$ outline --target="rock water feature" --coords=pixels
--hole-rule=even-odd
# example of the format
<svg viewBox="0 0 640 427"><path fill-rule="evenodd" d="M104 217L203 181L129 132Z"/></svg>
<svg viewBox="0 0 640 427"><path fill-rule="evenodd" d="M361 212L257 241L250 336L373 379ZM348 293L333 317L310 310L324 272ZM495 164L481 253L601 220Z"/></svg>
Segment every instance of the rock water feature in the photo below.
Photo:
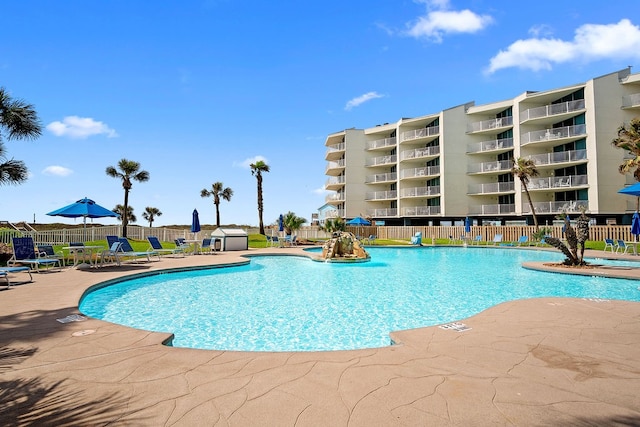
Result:
<svg viewBox="0 0 640 427"><path fill-rule="evenodd" d="M360 242L353 233L341 231L341 232L334 232L332 238L327 241L323 246L322 251L321 260L331 262L364 262L370 260L370 256L362 246Z"/></svg>

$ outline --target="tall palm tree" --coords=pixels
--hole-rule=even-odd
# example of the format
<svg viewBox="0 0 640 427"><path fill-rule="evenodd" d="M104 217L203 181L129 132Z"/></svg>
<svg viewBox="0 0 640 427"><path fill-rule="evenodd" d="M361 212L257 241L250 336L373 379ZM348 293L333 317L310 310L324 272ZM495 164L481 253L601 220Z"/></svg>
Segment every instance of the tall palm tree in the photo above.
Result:
<svg viewBox="0 0 640 427"><path fill-rule="evenodd" d="M257 181L257 197L259 220L259 234L265 235L263 220L263 191L262 184L263 180L262 173L266 173L270 171L269 167L263 160L259 160L254 163L250 164L251 171L252 175L256 177Z"/></svg>
<svg viewBox="0 0 640 427"><path fill-rule="evenodd" d="M142 213L142 217L149 222L149 227L151 228L153 223L156 218L162 215L162 213L158 208L152 207L146 207L144 212Z"/></svg>
<svg viewBox="0 0 640 427"><path fill-rule="evenodd" d="M118 163L118 169L112 166L106 167L106 174L112 177L121 179L123 187L125 191L124 197L123 212L127 212L129 204L129 192L132 187L132 180L140 182L145 182L149 180L149 173L144 170L140 170L140 163L122 158ZM128 219L126 215L123 218L122 228L123 226L122 236L127 238L127 231Z"/></svg>
<svg viewBox="0 0 640 427"><path fill-rule="evenodd" d="M307 222L306 218L298 217L294 212L290 211L283 216L283 223L285 230L285 234L289 235L298 230L303 224Z"/></svg>
<svg viewBox="0 0 640 427"><path fill-rule="evenodd" d="M228 201L230 201L234 191L230 188L224 188L223 182L214 182L212 186L211 190L205 189L201 190L200 194L202 198L213 196L213 203L215 204L216 214L216 226L220 228L220 219L219 206L221 202L221 199Z"/></svg>
<svg viewBox="0 0 640 427"><path fill-rule="evenodd" d="M530 159L525 159L520 157L516 159L512 159L512 164L511 173L520 180L528 200L532 213L536 233L538 230L538 222L534 206L528 189L528 185L531 177L537 177L539 173L534 161Z"/></svg>
<svg viewBox="0 0 640 427"><path fill-rule="evenodd" d="M627 151L630 155L629 157L624 159L623 163L619 167L619 171L621 174L625 174L636 168L632 171L636 181L640 181L640 118L635 118L630 121L628 128L624 124L618 128L617 134L618 136L611 142L616 148L620 148Z"/></svg>
<svg viewBox="0 0 640 427"><path fill-rule="evenodd" d="M6 132L5 139L10 140L35 139L41 135L42 129L41 125L34 107L22 100L18 99L13 99L4 88L0 87L0 129ZM19 184L26 181L28 177L28 170L24 162L6 158L6 153L3 142L3 136L0 132L0 185L13 184Z"/></svg>
<svg viewBox="0 0 640 427"><path fill-rule="evenodd" d="M117 204L115 208L111 211L115 212L122 221L124 223L126 217L126 219L127 223L132 221L132 223L137 221L137 218L133 212L134 208L130 206L127 206L127 208L120 204ZM127 215L124 215L124 212L127 212Z"/></svg>

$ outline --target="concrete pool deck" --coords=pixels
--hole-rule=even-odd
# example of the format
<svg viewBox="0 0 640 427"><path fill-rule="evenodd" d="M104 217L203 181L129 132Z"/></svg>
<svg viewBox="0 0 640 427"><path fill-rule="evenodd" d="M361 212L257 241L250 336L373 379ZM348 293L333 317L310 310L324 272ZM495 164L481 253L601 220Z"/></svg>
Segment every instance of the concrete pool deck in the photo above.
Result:
<svg viewBox="0 0 640 427"><path fill-rule="evenodd" d="M34 282L0 289L0 419L4 425L55 425L198 426L202 425L267 426L568 425L640 425L640 303L622 301L546 298L508 302L458 322L470 328L463 331L430 327L391 333L398 345L375 349L329 352L248 353L174 348L161 345L170 335L137 330L93 319L74 321L80 296L91 285L128 274L177 267L240 262L246 254L299 254L302 248L274 248L178 258L165 257L160 261L87 270L65 269L59 272L33 274ZM640 279L639 271L605 268L602 273ZM26 279L25 273L11 275L12 282Z"/></svg>

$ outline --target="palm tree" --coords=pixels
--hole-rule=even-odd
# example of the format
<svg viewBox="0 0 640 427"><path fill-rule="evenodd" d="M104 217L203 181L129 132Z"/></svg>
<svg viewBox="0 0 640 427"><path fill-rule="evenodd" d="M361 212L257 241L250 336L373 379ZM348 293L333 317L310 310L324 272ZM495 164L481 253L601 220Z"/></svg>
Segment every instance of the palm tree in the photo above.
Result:
<svg viewBox="0 0 640 427"><path fill-rule="evenodd" d="M321 229L328 233L332 233L338 231L345 231L346 227L345 221L340 217L333 218L329 218L325 220L324 225Z"/></svg>
<svg viewBox="0 0 640 427"><path fill-rule="evenodd" d="M125 191L124 197L123 212L127 212L129 204L128 205L129 192L132 187L132 180L140 182L145 182L149 180L149 172L140 169L140 163L122 158L118 163L119 170L112 166L106 167L106 174L112 177L121 179L123 187ZM128 220L127 216L124 216L122 225L123 229L122 236L127 238L127 230Z"/></svg>
<svg viewBox="0 0 640 427"><path fill-rule="evenodd" d="M0 87L0 130L6 130L6 140L35 139L41 135L42 129L34 107L22 100L12 98L4 88ZM6 153L4 145L2 141L2 135L0 132L0 185L13 184L19 184L26 181L28 177L28 170L24 162L6 158Z"/></svg>
<svg viewBox="0 0 640 427"><path fill-rule="evenodd" d="M534 206L528 189L528 185L530 181L530 178L540 175L534 161L530 159L521 158L512 159L513 164L510 172L520 180L528 200L532 213L536 233L538 230L538 222Z"/></svg>
<svg viewBox="0 0 640 427"><path fill-rule="evenodd" d="M143 211L142 217L149 222L149 227L151 228L153 223L156 218L162 215L162 213L158 208L152 207L146 207L144 213Z"/></svg>
<svg viewBox="0 0 640 427"><path fill-rule="evenodd" d="M635 118L630 121L628 128L623 125L619 127L617 133L618 137L613 140L612 143L616 148L620 148L627 151L630 155L629 157L624 159L622 164L618 167L621 174L625 174L633 170L633 175L636 180L640 182L640 118Z"/></svg>
<svg viewBox="0 0 640 427"><path fill-rule="evenodd" d="M137 218L133 212L134 208L130 206L127 206L127 208L120 204L117 204L115 208L111 210L116 213L123 223L123 225L126 219L127 222L132 222L132 223L137 221ZM127 211L127 216L123 215L125 211L126 213Z"/></svg>
<svg viewBox="0 0 640 427"><path fill-rule="evenodd" d="M251 172L253 176L256 176L257 182L257 200L258 204L259 224L259 234L265 235L263 220L263 197L262 180L263 182L262 173L265 172L269 172L270 170L269 166L262 160L259 160L254 163L250 164Z"/></svg>
<svg viewBox="0 0 640 427"><path fill-rule="evenodd" d="M283 223L286 235L291 235L295 231L299 229L303 224L307 222L306 218L298 217L294 212L288 211L283 217Z"/></svg>
<svg viewBox="0 0 640 427"><path fill-rule="evenodd" d="M200 194L202 198L213 196L213 202L215 206L216 212L216 226L220 228L220 219L219 206L221 202L221 199L228 201L230 201L234 191L230 188L224 188L223 182L214 182L212 186L211 190L205 189L201 190Z"/></svg>

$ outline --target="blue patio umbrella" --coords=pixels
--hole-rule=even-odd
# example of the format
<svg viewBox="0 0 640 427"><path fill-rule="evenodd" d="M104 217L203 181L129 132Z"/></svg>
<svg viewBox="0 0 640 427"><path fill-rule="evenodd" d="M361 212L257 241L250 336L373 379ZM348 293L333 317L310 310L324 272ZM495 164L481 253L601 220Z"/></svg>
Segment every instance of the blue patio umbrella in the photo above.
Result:
<svg viewBox="0 0 640 427"><path fill-rule="evenodd" d="M466 217L465 220L465 233L470 233L471 229L471 221L469 217Z"/></svg>
<svg viewBox="0 0 640 427"><path fill-rule="evenodd" d="M201 230L198 211L195 208L192 214L192 218L191 231L192 233L196 233L200 231Z"/></svg>
<svg viewBox="0 0 640 427"><path fill-rule="evenodd" d="M626 195L633 196L637 197L637 204L636 211L640 210L640 182L639 182L630 186L623 188L618 191L618 193Z"/></svg>
<svg viewBox="0 0 640 427"><path fill-rule="evenodd" d="M282 213L281 215L280 213L278 222L279 232L285 231L284 230L284 219Z"/></svg>
<svg viewBox="0 0 640 427"><path fill-rule="evenodd" d="M92 199L84 198L66 206L48 213L45 215L54 216L58 216L70 218L83 218L84 227L86 228L86 218L118 217L118 215L114 212L97 204Z"/></svg>
<svg viewBox="0 0 640 427"><path fill-rule="evenodd" d="M633 215L632 219L631 230L631 234L635 235L635 240L638 241L638 237L640 234L640 215L637 210Z"/></svg>
<svg viewBox="0 0 640 427"><path fill-rule="evenodd" d="M369 226L371 225L370 221L366 220L366 219L359 216L358 216L346 222L347 225L364 226Z"/></svg>

